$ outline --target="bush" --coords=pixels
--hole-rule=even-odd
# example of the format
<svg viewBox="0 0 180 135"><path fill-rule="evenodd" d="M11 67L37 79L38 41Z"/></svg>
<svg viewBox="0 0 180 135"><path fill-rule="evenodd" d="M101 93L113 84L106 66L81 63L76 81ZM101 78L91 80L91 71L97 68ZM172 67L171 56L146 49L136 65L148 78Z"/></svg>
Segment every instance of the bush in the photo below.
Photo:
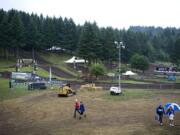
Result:
<svg viewBox="0 0 180 135"><path fill-rule="evenodd" d="M96 76L94 77L99 78L97 77L105 74L105 68L103 64L96 63L98 64L92 64L90 68L90 74Z"/></svg>
<svg viewBox="0 0 180 135"><path fill-rule="evenodd" d="M143 71L143 72L149 68L149 63L148 59L144 56L142 55L136 54L132 56L130 60L131 66L133 68L138 69Z"/></svg>

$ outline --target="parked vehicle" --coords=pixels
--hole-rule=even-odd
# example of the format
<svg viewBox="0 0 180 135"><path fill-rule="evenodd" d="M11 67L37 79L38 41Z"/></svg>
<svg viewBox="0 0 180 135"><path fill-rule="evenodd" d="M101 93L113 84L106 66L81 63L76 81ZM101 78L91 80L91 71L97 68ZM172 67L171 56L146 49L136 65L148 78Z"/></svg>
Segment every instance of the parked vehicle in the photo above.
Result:
<svg viewBox="0 0 180 135"><path fill-rule="evenodd" d="M118 88L120 87L111 87L110 90L110 94L113 95L118 95L122 93L121 89Z"/></svg>
<svg viewBox="0 0 180 135"><path fill-rule="evenodd" d="M45 83L43 82L32 82L34 83L29 83L28 86L28 90L41 89L47 89L47 87Z"/></svg>

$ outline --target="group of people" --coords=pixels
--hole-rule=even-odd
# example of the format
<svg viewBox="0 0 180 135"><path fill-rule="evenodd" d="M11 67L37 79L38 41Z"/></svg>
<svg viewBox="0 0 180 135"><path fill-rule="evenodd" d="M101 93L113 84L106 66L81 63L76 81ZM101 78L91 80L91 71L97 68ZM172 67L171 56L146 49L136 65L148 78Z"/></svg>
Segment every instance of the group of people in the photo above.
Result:
<svg viewBox="0 0 180 135"><path fill-rule="evenodd" d="M170 106L167 110L166 112L162 104L161 104L156 108L156 112L158 116L158 117L155 119L159 121L160 125L163 125L163 116L166 115L168 116L169 120L169 124L170 126L174 126L174 120L175 112L172 106ZM77 115L76 113L80 114L79 115L79 120L80 118L81 120L82 116L86 117L85 110L85 106L81 100L80 102L76 99L75 98L74 113L74 117L75 119Z"/></svg>
<svg viewBox="0 0 180 135"><path fill-rule="evenodd" d="M175 114L172 106L170 106L167 110L166 112L164 108L162 105L160 105L156 108L156 112L158 116L157 120L159 121L160 125L163 125L163 115L168 115L169 120L169 124L170 126L174 126L174 116Z"/></svg>
<svg viewBox="0 0 180 135"><path fill-rule="evenodd" d="M79 115L79 119L83 118L82 117L82 116L86 117L85 110L85 106L81 100L80 102L76 99L75 98L75 102L74 109L75 107L74 112L74 118L76 118L76 113L80 114Z"/></svg>

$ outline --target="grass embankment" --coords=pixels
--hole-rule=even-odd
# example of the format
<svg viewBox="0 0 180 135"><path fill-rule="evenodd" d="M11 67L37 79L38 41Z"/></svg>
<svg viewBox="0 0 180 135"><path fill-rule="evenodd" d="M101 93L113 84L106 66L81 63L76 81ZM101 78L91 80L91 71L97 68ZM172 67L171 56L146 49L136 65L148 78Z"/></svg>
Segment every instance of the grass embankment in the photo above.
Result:
<svg viewBox="0 0 180 135"><path fill-rule="evenodd" d="M10 72L14 72L17 70L15 69L16 61L14 60L0 60L0 66L1 64L0 68L0 72L4 72L6 71ZM44 77L48 78L49 76L49 72L39 67L38 66L38 71L37 69L36 74L42 77ZM31 66L27 66L29 67L24 67L20 68L20 72L31 72L33 71L33 67ZM57 76L53 75L52 76L52 77L56 77L57 79Z"/></svg>
<svg viewBox="0 0 180 135"><path fill-rule="evenodd" d="M0 72L9 71L10 72L14 69L15 70L15 64L16 64L15 60L11 59L12 60L8 60L0 59ZM14 68L12 68L13 66Z"/></svg>
<svg viewBox="0 0 180 135"><path fill-rule="evenodd" d="M71 58L73 56L65 55L67 54L60 55L53 53L40 53L40 56L44 59L48 61L53 64L60 69L74 76L78 76L79 73L77 73L79 72L70 67L65 64L67 63L63 62Z"/></svg>
<svg viewBox="0 0 180 135"><path fill-rule="evenodd" d="M64 62L66 60L69 58L70 58L70 56L66 56L66 55L61 57L61 56L52 53L52 55L48 53L46 54L44 54L44 58L47 60L49 59L51 63L53 63L59 67L59 68L63 68L64 71L74 75L78 77L79 73L76 71L75 71L66 65ZM15 67L16 63L16 61L12 59L8 60L4 60L0 59L0 72L14 72L16 71ZM36 74L42 77L48 78L49 76L49 72L45 70L42 68L38 67L38 71L37 69ZM56 78L63 81L65 80L74 81L83 81L76 78L69 79L60 77L53 74L52 73L52 78ZM24 67L20 68L20 72L31 72L33 71L33 67L31 66L27 66L29 67ZM58 62L57 64L55 63Z"/></svg>
<svg viewBox="0 0 180 135"><path fill-rule="evenodd" d="M27 86L16 86L16 88L9 89L9 80L7 79L0 78L0 101L8 99L20 97L27 94L31 93L32 92L27 90Z"/></svg>

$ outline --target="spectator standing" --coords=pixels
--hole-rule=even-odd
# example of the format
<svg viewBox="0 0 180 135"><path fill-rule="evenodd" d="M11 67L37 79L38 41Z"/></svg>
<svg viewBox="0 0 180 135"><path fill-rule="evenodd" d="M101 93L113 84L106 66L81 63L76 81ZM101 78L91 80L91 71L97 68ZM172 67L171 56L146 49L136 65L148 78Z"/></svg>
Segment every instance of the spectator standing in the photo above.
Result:
<svg viewBox="0 0 180 135"><path fill-rule="evenodd" d="M74 118L76 118L76 112L79 112L80 106L80 102L79 104L78 99L75 99L74 112Z"/></svg>
<svg viewBox="0 0 180 135"><path fill-rule="evenodd" d="M80 103L80 107L79 112L80 116L79 119L83 118L82 117L82 114L85 118L86 116L85 111L85 107L82 101Z"/></svg>
<svg viewBox="0 0 180 135"><path fill-rule="evenodd" d="M166 113L169 117L169 124L170 126L174 126L174 116L175 114L173 109L172 106L170 106Z"/></svg>
<svg viewBox="0 0 180 135"><path fill-rule="evenodd" d="M163 115L165 114L164 107L161 105L160 105L156 108L156 112L158 116L158 120L161 126L162 124L163 126Z"/></svg>

